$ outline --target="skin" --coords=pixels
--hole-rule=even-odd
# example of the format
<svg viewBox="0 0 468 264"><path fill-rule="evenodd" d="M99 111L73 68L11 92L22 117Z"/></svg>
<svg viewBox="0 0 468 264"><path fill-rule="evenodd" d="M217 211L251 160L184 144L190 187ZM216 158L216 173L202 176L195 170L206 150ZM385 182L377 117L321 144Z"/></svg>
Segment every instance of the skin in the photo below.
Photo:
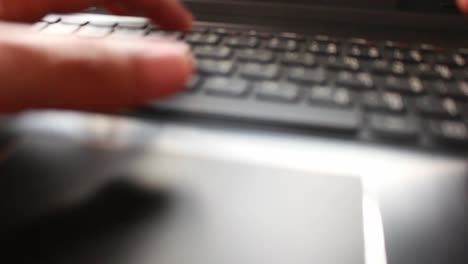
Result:
<svg viewBox="0 0 468 264"><path fill-rule="evenodd" d="M34 32L29 27L18 23L36 21L48 13L58 13L78 11L90 6L100 5L124 15L144 14L165 29L186 31L192 28L192 16L178 0L121 0L117 1L101 0L0 0L0 20L5 21L0 23L0 113L15 113L32 109L50 108L109 112L142 104L150 100L160 99L178 93L190 79L193 72L193 61L189 47L185 44L167 40L134 40L86 39L68 36L44 36Z"/></svg>
<svg viewBox="0 0 468 264"><path fill-rule="evenodd" d="M90 6L102 6L114 13L122 15L137 14L144 14L165 29L188 31L192 25L192 16L178 0L0 0L0 20L6 21L0 24L0 113L15 113L30 109L51 108L98 111L113 111L121 108L139 105L151 100L160 99L176 93L190 80L193 70L193 60L188 47L182 43L171 42L166 40L126 41L79 39L72 37L42 36L17 23L36 21L48 13L58 13L78 11ZM468 13L468 0L457 0L457 4L463 12Z"/></svg>

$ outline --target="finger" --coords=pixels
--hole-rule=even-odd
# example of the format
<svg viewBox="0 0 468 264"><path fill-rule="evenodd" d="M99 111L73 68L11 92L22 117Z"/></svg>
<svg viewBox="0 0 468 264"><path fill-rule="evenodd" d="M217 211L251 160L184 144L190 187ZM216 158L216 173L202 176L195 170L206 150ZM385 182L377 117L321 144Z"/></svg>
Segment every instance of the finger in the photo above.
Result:
<svg viewBox="0 0 468 264"><path fill-rule="evenodd" d="M68 37L46 37L33 33L27 32L22 27L0 25L0 112L14 112L34 108L48 108L111 111L123 107L131 107L156 99L171 95L181 90L190 78L193 70L192 58L189 53L189 49L185 44L168 41L130 41L87 40Z"/></svg>
<svg viewBox="0 0 468 264"><path fill-rule="evenodd" d="M132 9L136 9L142 13L147 15L164 28L178 30L190 30L193 18L189 11L177 0L65 0L0 0L0 19L14 21L35 21L49 13L62 13L78 11L91 6L98 6L120 2L124 5Z"/></svg>
<svg viewBox="0 0 468 264"><path fill-rule="evenodd" d="M0 0L0 20L18 21L31 22L36 21L51 12L57 12L57 13L78 11L94 5L99 2L104 0L69 0L65 1L59 0L33 0L35 1L27 0Z"/></svg>
<svg viewBox="0 0 468 264"><path fill-rule="evenodd" d="M461 11L465 13L468 13L468 0L457 0L457 3Z"/></svg>
<svg viewBox="0 0 468 264"><path fill-rule="evenodd" d="M125 3L130 10L138 10L150 18L156 23L160 25L163 29L172 30L180 30L187 31L192 28L193 21L193 17L181 3L180 1L176 0L125 0L124 4Z"/></svg>

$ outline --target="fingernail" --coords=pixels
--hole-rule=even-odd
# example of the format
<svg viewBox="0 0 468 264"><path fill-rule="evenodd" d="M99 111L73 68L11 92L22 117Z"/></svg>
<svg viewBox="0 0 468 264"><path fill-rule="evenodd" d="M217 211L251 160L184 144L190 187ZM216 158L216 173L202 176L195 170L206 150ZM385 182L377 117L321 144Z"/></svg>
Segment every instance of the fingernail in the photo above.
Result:
<svg viewBox="0 0 468 264"><path fill-rule="evenodd" d="M152 99L173 94L184 89L188 81L191 77L194 71L194 60L190 50L189 46L183 43L173 42L162 42L157 44L149 45L147 52L145 55L143 66L144 79L146 84L143 92L143 96L148 99Z"/></svg>

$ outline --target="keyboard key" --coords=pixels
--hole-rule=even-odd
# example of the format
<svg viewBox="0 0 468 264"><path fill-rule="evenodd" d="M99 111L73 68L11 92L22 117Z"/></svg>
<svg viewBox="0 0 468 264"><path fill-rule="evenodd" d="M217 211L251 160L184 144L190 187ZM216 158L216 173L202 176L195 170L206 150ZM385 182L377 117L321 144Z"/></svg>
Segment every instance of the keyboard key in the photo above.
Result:
<svg viewBox="0 0 468 264"><path fill-rule="evenodd" d="M187 92L192 93L190 92L195 92L199 87L202 83L203 82L201 77L197 75L195 75L189 82L187 85L186 90Z"/></svg>
<svg viewBox="0 0 468 264"><path fill-rule="evenodd" d="M327 55L334 56L338 55L340 52L338 45L339 44L333 43L322 43L317 41L313 41L308 45L307 49L311 52L317 54Z"/></svg>
<svg viewBox="0 0 468 264"><path fill-rule="evenodd" d="M205 34L209 32L209 29L206 27L197 25L193 27L191 31L192 33L196 33Z"/></svg>
<svg viewBox="0 0 468 264"><path fill-rule="evenodd" d="M225 40L225 45L233 47L253 48L256 48L259 44L260 42L258 38L256 37L252 37L234 36L230 36L232 37L227 37Z"/></svg>
<svg viewBox="0 0 468 264"><path fill-rule="evenodd" d="M282 32L278 34L278 37L282 38L287 39L298 41L302 41L305 40L305 36L303 35L291 32Z"/></svg>
<svg viewBox="0 0 468 264"><path fill-rule="evenodd" d="M445 96L450 97L461 99L468 99L468 83L464 82L457 82L453 81L449 82L437 81L433 81L435 82L428 82L427 85L431 90L434 94L435 93L440 96L445 97Z"/></svg>
<svg viewBox="0 0 468 264"><path fill-rule="evenodd" d="M103 38L111 34L113 30L112 28L106 27L99 27L88 25L79 29L79 30L76 34L77 36L91 38Z"/></svg>
<svg viewBox="0 0 468 264"><path fill-rule="evenodd" d="M360 89L372 89L374 86L374 82L372 76L368 73L362 73L364 72L356 73L343 71L338 73L336 82L339 86L343 86L351 88Z"/></svg>
<svg viewBox="0 0 468 264"><path fill-rule="evenodd" d="M267 48L275 50L284 51L294 51L298 49L298 45L297 41L293 40L282 39L278 38L274 38L270 40L269 40L267 44Z"/></svg>
<svg viewBox="0 0 468 264"><path fill-rule="evenodd" d="M447 120L429 120L428 123L428 127L429 133L434 140L439 143L456 144L460 144L464 145L468 143L468 131L467 126L463 122Z"/></svg>
<svg viewBox="0 0 468 264"><path fill-rule="evenodd" d="M324 69L319 67L317 68L309 69L311 68L298 67L294 67L290 69L288 74L288 78L292 81L298 82L306 84L321 84L325 82L326 78L326 73Z"/></svg>
<svg viewBox="0 0 468 264"><path fill-rule="evenodd" d="M296 101L299 97L299 88L297 85L289 83L284 83L269 81L265 81L256 84L255 86L257 97L261 100L273 101L286 102L292 102Z"/></svg>
<svg viewBox="0 0 468 264"><path fill-rule="evenodd" d="M377 74L385 74L400 75L404 75L407 73L405 64L401 62L391 62L384 60L374 60L370 65L370 71Z"/></svg>
<svg viewBox="0 0 468 264"><path fill-rule="evenodd" d="M46 22L50 24L58 23L61 19L61 17L57 15L49 15L45 16L45 17L41 19L41 21Z"/></svg>
<svg viewBox="0 0 468 264"><path fill-rule="evenodd" d="M352 94L348 89L342 88L337 88L326 86L315 86L310 90L309 95L309 101L313 104L324 104L332 106L341 107L348 107L352 106L353 102L353 98Z"/></svg>
<svg viewBox="0 0 468 264"><path fill-rule="evenodd" d="M379 137L386 138L402 140L413 140L417 138L418 132L418 128L414 121L405 116L384 114L378 113L373 113L368 115L367 119L368 121L369 127L373 134Z"/></svg>
<svg viewBox="0 0 468 264"><path fill-rule="evenodd" d="M390 76L385 78L384 83L384 87L388 90L406 94L418 95L423 93L425 90L422 82L419 78L415 77L406 78L404 77L400 77Z"/></svg>
<svg viewBox="0 0 468 264"><path fill-rule="evenodd" d="M149 20L145 18L135 17L130 17L132 18L127 18L119 20L118 25L119 28L134 29L143 29L147 28L150 24L150 22Z"/></svg>
<svg viewBox="0 0 468 264"><path fill-rule="evenodd" d="M182 39L183 35L183 33L179 32L161 31L155 30L151 30L146 36L147 39L154 39L158 40L163 39L178 40Z"/></svg>
<svg viewBox="0 0 468 264"><path fill-rule="evenodd" d="M232 53L232 51L229 47L221 46L197 46L198 47L195 47L193 53L194 51L195 56L205 58L222 59L226 59L230 57Z"/></svg>
<svg viewBox="0 0 468 264"><path fill-rule="evenodd" d="M333 57L328 57L325 61L321 61L331 70L335 70L352 71L356 71L360 70L361 66L361 65L358 59L351 57L335 57L331 56Z"/></svg>
<svg viewBox="0 0 468 264"><path fill-rule="evenodd" d="M60 22L64 24L69 24L82 26L88 24L90 20L90 17L86 15L82 15L78 14L79 15L70 15L62 16Z"/></svg>
<svg viewBox="0 0 468 264"><path fill-rule="evenodd" d="M421 114L433 117L450 118L456 118L460 116L461 112L460 106L452 99L448 98L440 98L428 96L424 97L418 98L417 97L415 107Z"/></svg>
<svg viewBox="0 0 468 264"><path fill-rule="evenodd" d="M466 60L462 55L458 54L437 54L435 57L435 63L445 65L452 67L463 67L467 66L467 62Z"/></svg>
<svg viewBox="0 0 468 264"><path fill-rule="evenodd" d="M242 97L246 95L249 91L249 85L247 81L240 79L236 79L221 77L212 77L214 78L209 78L204 81L202 86L206 93L210 95L218 96L233 97Z"/></svg>
<svg viewBox="0 0 468 264"><path fill-rule="evenodd" d="M226 75L230 74L233 70L234 69L234 65L232 61L228 60L220 60L204 59L200 59L196 61L197 65L197 68L198 72L202 74L213 75Z"/></svg>
<svg viewBox="0 0 468 264"><path fill-rule="evenodd" d="M299 66L310 67L316 66L316 61L315 56L309 53L289 52L285 52L287 53L284 53L281 59L282 63L289 65Z"/></svg>
<svg viewBox="0 0 468 264"><path fill-rule="evenodd" d="M67 24L63 24L55 23L57 24L52 24L47 27L40 32L46 34L51 35L70 35L77 31L80 27L79 25Z"/></svg>
<svg viewBox="0 0 468 264"><path fill-rule="evenodd" d="M189 44L196 45L204 44L205 45L213 45L217 44L220 40L220 38L218 35L212 34L192 33L191 33L187 35L185 39Z"/></svg>
<svg viewBox="0 0 468 264"><path fill-rule="evenodd" d="M351 57L355 57L363 59L377 59L381 56L380 51L375 47L371 47L354 45L349 48L347 55Z"/></svg>
<svg viewBox="0 0 468 264"><path fill-rule="evenodd" d="M326 35L316 35L314 38L315 41L322 43L333 43L337 44L341 42L336 38Z"/></svg>
<svg viewBox="0 0 468 264"><path fill-rule="evenodd" d="M138 38L143 37L145 36L147 32L145 30L141 29L125 28L123 28L117 27L110 36L112 38L120 39L121 38L125 39L130 38Z"/></svg>
<svg viewBox="0 0 468 264"><path fill-rule="evenodd" d="M452 79L453 75L452 72L448 66L444 65L436 65L434 68L435 72L437 72L440 78L447 80L448 80Z"/></svg>
<svg viewBox="0 0 468 264"><path fill-rule="evenodd" d="M264 32L253 30L249 30L246 35L254 37L263 38L271 38L272 34L268 32Z"/></svg>
<svg viewBox="0 0 468 264"><path fill-rule="evenodd" d="M408 51L399 49L395 49L393 50L392 50L390 55L390 59L407 63L421 63L423 62L423 58L421 53L417 50L410 50Z"/></svg>
<svg viewBox="0 0 468 264"><path fill-rule="evenodd" d="M273 64L268 64L250 63L246 63L241 66L240 67L240 73L243 77L251 79L272 79L276 78L279 74L280 69L277 65Z"/></svg>
<svg viewBox="0 0 468 264"><path fill-rule="evenodd" d="M434 68L429 64L419 64L414 67L413 68L412 70L415 76L419 77L419 78L427 80L428 79L433 80L431 79L436 79L440 78L440 74L434 70Z"/></svg>
<svg viewBox="0 0 468 264"><path fill-rule="evenodd" d="M240 50L237 54L238 59L243 61L247 61L264 63L268 63L274 60L274 55L272 51L261 49L243 49L245 50Z"/></svg>
<svg viewBox="0 0 468 264"><path fill-rule="evenodd" d="M386 92L382 93L374 92L366 92L362 97L362 103L365 108L372 111L377 111L397 113L401 113L406 110L406 106L404 101L401 95L394 93L390 93Z"/></svg>

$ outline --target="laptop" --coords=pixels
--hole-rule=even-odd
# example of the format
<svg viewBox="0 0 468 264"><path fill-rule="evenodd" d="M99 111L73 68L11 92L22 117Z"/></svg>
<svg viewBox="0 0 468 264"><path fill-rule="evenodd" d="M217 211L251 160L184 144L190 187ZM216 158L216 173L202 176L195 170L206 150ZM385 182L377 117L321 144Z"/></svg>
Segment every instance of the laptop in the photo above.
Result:
<svg viewBox="0 0 468 264"><path fill-rule="evenodd" d="M199 19L191 33L161 31L147 19L96 15L48 16L35 27L46 34L74 34L85 37L116 37L121 36L137 38L167 37L184 41L190 44L197 59L198 74L188 86L184 94L171 101L151 104L144 113L209 118L238 121L245 124L264 124L274 127L298 128L312 133L339 134L368 142L406 145L410 148L437 149L460 147L468 141L468 131L464 122L468 89L466 68L468 52L466 45L467 20L458 12L453 1L398 1L392 0L370 1L337 0L329 1L307 0L198 1L185 1Z"/></svg>
<svg viewBox="0 0 468 264"><path fill-rule="evenodd" d="M16 140L0 169L1 179L0 192L7 195L0 203L2 213L3 237L0 254L11 263L23 263L32 259L45 263L159 263L163 264L226 263L414 264L467 263L468 212L466 166L468 74L468 20L457 11L453 1L263 0L238 1L218 0L187 0L186 4L197 16L193 32L166 32L142 17L119 17L102 13L98 10L73 15L51 14L35 25L34 29L46 34L67 34L90 38L171 38L189 42L195 54L198 72L184 93L167 101L151 103L144 107L112 117L92 114L46 112L25 114L12 122L12 129L27 140ZM25 183L30 198L24 200ZM27 223L26 227L17 228L16 223Z"/></svg>

